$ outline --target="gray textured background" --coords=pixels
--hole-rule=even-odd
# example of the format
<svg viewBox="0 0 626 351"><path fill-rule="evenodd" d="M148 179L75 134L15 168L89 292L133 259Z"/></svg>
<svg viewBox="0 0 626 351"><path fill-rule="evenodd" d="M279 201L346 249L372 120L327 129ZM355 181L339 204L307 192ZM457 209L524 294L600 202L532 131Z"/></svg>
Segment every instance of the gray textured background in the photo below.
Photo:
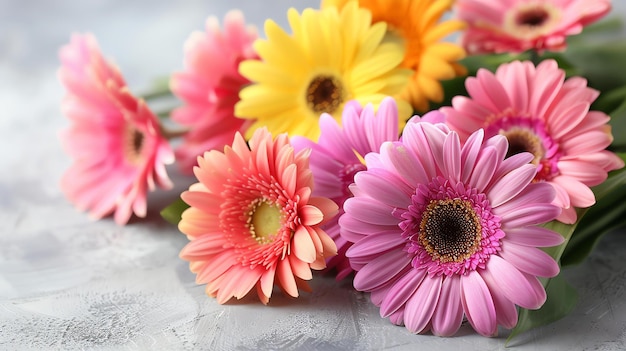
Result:
<svg viewBox="0 0 626 351"><path fill-rule="evenodd" d="M262 27L263 20L269 16L284 26L288 1L188 1L176 4L171 1L20 1L0 0L0 349L109 349L113 350L160 349L254 350L259 349L343 350L414 349L461 350L503 350L504 338L482 338L465 325L454 339L411 334L379 317L368 296L351 290L349 282L336 283L330 278L316 275L312 284L315 292L294 300L275 293L268 308L252 298L222 306L204 295L204 287L196 285L186 263L177 256L188 239L158 217L158 211L192 181L171 171L178 189L152 195L148 219L119 228L109 219L93 222L66 202L57 184L71 160L61 151L57 132L68 125L58 107L64 91L56 79L57 49L68 41L72 31L90 31L96 35L105 54L117 62L131 87L138 91L148 86L152 79L181 69L183 42L192 30L201 30L208 15L222 16L229 8L242 8L248 21ZM605 237L588 261L563 273L580 292L580 303L566 319L522 335L515 344L521 350L626 350L626 305L625 301L626 267L623 260L626 249L626 232L616 232ZM626 3L617 0L616 11L626 18ZM312 0L293 2L300 8L318 3Z"/></svg>

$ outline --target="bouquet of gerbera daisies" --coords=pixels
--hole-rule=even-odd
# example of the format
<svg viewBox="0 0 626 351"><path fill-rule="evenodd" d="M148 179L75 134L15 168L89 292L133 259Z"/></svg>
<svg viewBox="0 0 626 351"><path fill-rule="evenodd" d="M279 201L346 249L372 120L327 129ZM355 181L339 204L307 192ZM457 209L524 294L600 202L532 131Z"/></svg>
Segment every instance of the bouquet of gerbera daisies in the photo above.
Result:
<svg viewBox="0 0 626 351"><path fill-rule="evenodd" d="M69 93L61 106L72 124L63 136L68 152L75 160L60 184L71 202L97 219L113 214L117 224L124 225L132 215L145 216L148 190L172 187L165 165L176 161L182 173L195 176L194 184L161 213L190 239L179 255L219 304L254 293L267 305L276 285L291 297L308 290L315 269L352 281L355 289L368 293L382 316L414 333L454 336L465 319L480 335L495 336L499 325L513 330L510 336L565 316L575 304L576 293L559 275L560 267L582 261L602 234L625 224L621 195L626 191L623 153L626 147L626 77L613 73L625 53L623 42L610 41L612 22L595 22L611 11L609 0L525 1L457 0L323 0L318 9L288 10L288 29L268 19L260 36L239 11L228 12L221 24L211 16L204 31L193 32L185 44L185 69L172 75L167 90L183 102L170 112L154 113L144 99L132 95L117 67L104 58L93 35L76 35L60 52L60 78ZM169 123L160 123L159 116L171 117Z"/></svg>

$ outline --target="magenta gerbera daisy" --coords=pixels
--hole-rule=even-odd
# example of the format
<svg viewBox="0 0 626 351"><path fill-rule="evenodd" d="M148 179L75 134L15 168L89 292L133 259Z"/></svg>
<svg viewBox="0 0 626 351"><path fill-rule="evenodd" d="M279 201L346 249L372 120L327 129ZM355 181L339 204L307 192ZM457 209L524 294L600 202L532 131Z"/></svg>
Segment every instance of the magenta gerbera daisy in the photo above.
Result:
<svg viewBox="0 0 626 351"><path fill-rule="evenodd" d="M190 269L197 274L196 283L206 284L206 293L223 303L234 297L240 300L254 288L262 303L268 303L275 283L289 296L298 297L298 289L310 290L306 281L312 278L311 269L324 269L326 257L336 254L336 247L333 240L319 227L336 213L337 205L329 199L311 196L313 184L309 161L310 149L295 153L286 134L279 134L274 141L266 128L259 128L253 135L248 145L240 133L236 133L232 146L225 147L224 152L213 150L198 158L198 166L193 169L199 181L181 195L182 199L191 206L182 215L178 228L191 240L180 253L180 257L190 262Z"/></svg>
<svg viewBox="0 0 626 351"><path fill-rule="evenodd" d="M538 226L555 218L561 210L551 203L555 192L549 184L532 182L536 168L527 162L533 157L528 153L521 153L505 159L507 148L507 138L497 135L484 141L483 130L475 131L463 145L457 133L449 130L445 124L407 123L401 141L383 143L379 153L370 153L365 158L367 170L357 173L351 189L354 195L344 203L345 214L339 219L342 237L354 243L346 253L355 271L354 286L357 290L371 292L371 301L380 308L381 317L389 317L394 324L404 324L410 332L421 333L430 330L437 335L447 336L455 334L465 317L478 333L489 336L496 334L498 324L510 329L517 324L517 306L530 309L540 308L546 299L545 290L537 277L552 277L559 273L558 263L538 247L558 245L564 240L559 234Z"/></svg>
<svg viewBox="0 0 626 351"><path fill-rule="evenodd" d="M63 112L71 122L70 127L64 131L61 138L66 151L74 161L61 180L61 187L67 198L81 210L88 211L92 217L98 219L113 213L115 222L121 225L127 223L133 213L140 217L145 217L147 209L147 192L157 187L171 188L172 184L167 175L165 164L173 163L174 157L168 142L162 135L158 119L143 100L135 98L130 92L117 67L103 57L95 38L91 34L81 35L75 34L67 45L60 49L61 67L59 71L59 78L68 91L62 103Z"/></svg>
<svg viewBox="0 0 626 351"><path fill-rule="evenodd" d="M198 156L211 149L221 150L226 145L230 143L235 132L239 131L243 133L252 122L234 117L234 106L239 100L239 90L250 82L238 72L239 63L244 60L258 58L252 46L258 36L256 28L245 24L244 16L240 11L232 10L225 15L223 29L220 28L217 18L212 16L207 19L205 32L194 31L185 43L185 70L172 75L171 88L173 93L184 101L184 105L173 111L172 119L178 123L190 128L179 147L175 150L177 162L184 173L191 173Z"/></svg>
<svg viewBox="0 0 626 351"><path fill-rule="evenodd" d="M611 10L611 0L511 0L507 1L493 0L458 0L456 4L458 17L468 25L462 37L462 44L470 54L487 53L520 52L531 49L540 51L544 50L559 51L566 49L566 36L578 34L582 31L583 27L601 18Z"/></svg>
<svg viewBox="0 0 626 351"><path fill-rule="evenodd" d="M311 166L314 176L315 189L314 194L327 197L336 202L340 209L339 215L324 226L325 231L332 237L336 244L339 254L330 258L327 263L328 269L337 269L337 279L342 279L353 272L345 255L350 243L339 236L338 218L343 212L341 208L346 199L351 196L348 186L353 183L353 178L356 173L366 168L362 157L370 152L379 150L381 144L386 141L397 140L399 134L398 113L395 101L391 98L386 98L381 103L376 114L371 103L362 108L355 100L347 103L342 113L341 128L332 116L325 113L321 115L319 123L321 135L317 143L303 137L293 137L292 142L296 150L311 148Z"/></svg>
<svg viewBox="0 0 626 351"><path fill-rule="evenodd" d="M340 236L339 230L338 219L343 212L342 206L346 199L352 196L348 187L353 183L354 175L358 172L365 169L364 156L370 152L378 151L384 141L397 141L399 136L398 111L395 100L388 96L380 104L376 113L371 103L363 107L355 100L347 103L342 113L341 127L330 114L322 114L320 118L320 125L321 135L317 143L309 139L297 136L291 139L296 150L311 148L311 168L313 172L315 186L314 195L328 197L337 203L340 209L338 215L324 225L324 229L333 239L337 245L338 253L327 260L327 269L336 269L338 281L353 272L345 253L351 243ZM425 121L431 121L438 112L433 111L422 117L414 116L410 122Z"/></svg>
<svg viewBox="0 0 626 351"><path fill-rule="evenodd" d="M532 162L538 168L534 181L547 182L553 185L557 192L555 203L564 209L558 220L571 224L577 219L575 207L589 207L595 203L595 197L590 188L603 182L607 177L607 172L624 166L623 160L606 150L613 140L607 114L589 109L599 93L587 86L585 78L573 77L565 80L565 75L554 60L545 60L536 67L530 62L515 62L501 65L494 74L482 68L476 76L466 79L466 86L470 97L456 96L452 101L453 107L445 107L440 110L446 115L446 123L464 139L479 128L483 128L487 137L497 134L505 135L510 142L509 155L526 150L534 155Z"/></svg>

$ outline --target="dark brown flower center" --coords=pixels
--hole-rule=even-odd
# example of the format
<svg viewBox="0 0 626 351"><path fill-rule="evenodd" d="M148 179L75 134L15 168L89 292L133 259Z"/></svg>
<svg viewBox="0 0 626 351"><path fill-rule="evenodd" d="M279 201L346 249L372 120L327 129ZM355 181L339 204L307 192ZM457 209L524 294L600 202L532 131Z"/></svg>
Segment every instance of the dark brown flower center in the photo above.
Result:
<svg viewBox="0 0 626 351"><path fill-rule="evenodd" d="M344 100L344 89L339 79L332 76L321 75L314 78L309 85L306 92L306 97L307 103L310 109L317 114L323 113L325 112L331 114L337 110Z"/></svg>
<svg viewBox="0 0 626 351"><path fill-rule="evenodd" d="M145 139L145 135L139 130L133 127L129 127L127 130L126 139L126 145L125 149L126 157L131 163L136 163L140 161L142 157L142 152L144 145Z"/></svg>
<svg viewBox="0 0 626 351"><path fill-rule="evenodd" d="M526 10L517 14L516 19L516 23L521 26L538 27L542 25L549 19L550 15L548 11L542 7L536 6L538 7L533 7Z"/></svg>
<svg viewBox="0 0 626 351"><path fill-rule="evenodd" d="M478 216L469 201L460 199L445 199L443 200L431 200L423 213L420 225L419 242L433 259L443 263L452 262L462 262L480 249L482 234L482 227Z"/></svg>
<svg viewBox="0 0 626 351"><path fill-rule="evenodd" d="M534 156L532 163L537 165L544 155L544 149L541 140L534 132L529 129L525 128L514 127L500 133L505 136L509 142L509 146L506 157L507 157L524 152L531 152Z"/></svg>

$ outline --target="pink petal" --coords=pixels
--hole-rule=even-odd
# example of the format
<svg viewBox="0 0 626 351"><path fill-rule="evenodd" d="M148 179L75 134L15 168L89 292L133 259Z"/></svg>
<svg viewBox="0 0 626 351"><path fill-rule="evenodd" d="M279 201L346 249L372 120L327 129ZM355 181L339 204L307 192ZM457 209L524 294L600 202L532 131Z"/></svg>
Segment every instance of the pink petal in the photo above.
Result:
<svg viewBox="0 0 626 351"><path fill-rule="evenodd" d="M543 251L538 248L519 246L510 242L503 246L503 248L499 253L502 258L512 264L521 271L535 276L546 277L555 277L559 272L559 267L557 263L553 258Z"/></svg>
<svg viewBox="0 0 626 351"><path fill-rule="evenodd" d="M493 299L497 317L497 322L506 328L511 329L516 326L518 319L517 309L514 303L507 298L500 289L499 284L495 278L490 274L489 270L483 270L480 274L489 288L491 295Z"/></svg>
<svg viewBox="0 0 626 351"><path fill-rule="evenodd" d="M506 241L520 245L535 247L549 247L559 245L564 242L564 238L559 234L551 230L542 227L532 226L527 227L522 227L507 229L505 239Z"/></svg>
<svg viewBox="0 0 626 351"><path fill-rule="evenodd" d="M367 236L356 242L347 250L346 255L350 257L367 256L379 254L402 245L406 245L406 241L402 236L399 230L389 231Z"/></svg>
<svg viewBox="0 0 626 351"><path fill-rule="evenodd" d="M373 169L366 172L360 172L355 175L354 180L358 187L361 187L368 190L368 195L391 207L407 208L411 201L411 197L412 193L411 189L391 173L378 169Z"/></svg>
<svg viewBox="0 0 626 351"><path fill-rule="evenodd" d="M471 271L470 273L461 277L461 299L464 311L468 320L474 329L480 334L484 336L493 336L497 330L497 324L495 306L488 287L483 279L477 271Z"/></svg>
<svg viewBox="0 0 626 351"><path fill-rule="evenodd" d="M388 317L399 309L403 307L409 298L411 298L422 282L426 274L426 270L418 270L412 269L391 285L393 286L388 290L380 305L380 313L381 317Z"/></svg>
<svg viewBox="0 0 626 351"><path fill-rule="evenodd" d="M445 140L443 148L443 171L453 183L459 182L461 178L461 149L459 137L457 133L451 132Z"/></svg>
<svg viewBox="0 0 626 351"><path fill-rule="evenodd" d="M404 252L400 250L395 250L379 256L372 260L356 273L353 284L355 288L360 291L371 291L381 286L394 277L406 267L410 264L410 257Z"/></svg>
<svg viewBox="0 0 626 351"><path fill-rule="evenodd" d="M393 208L378 201L370 198L358 198L354 197L347 200L344 204L344 211L348 214L356 219L365 223L369 223L379 225L393 225L398 223L398 219L393 216L392 213Z"/></svg>
<svg viewBox="0 0 626 351"><path fill-rule="evenodd" d="M432 333L438 336L452 336L457 332L461 325L463 317L463 307L461 301L461 292L460 277L452 275L443 279L442 288L437 306L432 318Z"/></svg>
<svg viewBox="0 0 626 351"><path fill-rule="evenodd" d="M513 265L497 255L492 255L486 267L493 276L503 294L510 300L521 307L531 309L537 309L545 302L546 294L540 283L540 290L529 277L536 281L536 278L525 275L516 268Z"/></svg>
<svg viewBox="0 0 626 351"><path fill-rule="evenodd" d="M511 199L522 191L533 179L536 173L536 166L529 164L513 170L498 180L487 190L490 203L492 207L496 207Z"/></svg>
<svg viewBox="0 0 626 351"><path fill-rule="evenodd" d="M442 276L435 277L427 275L417 289L406 303L404 314L404 319L406 327L408 330L414 333L419 333L425 330L429 324L438 302L442 285Z"/></svg>
<svg viewBox="0 0 626 351"><path fill-rule="evenodd" d="M587 207L592 206L595 202L595 196L589 187L585 185L581 182L571 177L562 175L556 177L551 180L566 190L570 197L570 201L572 206L579 207Z"/></svg>

